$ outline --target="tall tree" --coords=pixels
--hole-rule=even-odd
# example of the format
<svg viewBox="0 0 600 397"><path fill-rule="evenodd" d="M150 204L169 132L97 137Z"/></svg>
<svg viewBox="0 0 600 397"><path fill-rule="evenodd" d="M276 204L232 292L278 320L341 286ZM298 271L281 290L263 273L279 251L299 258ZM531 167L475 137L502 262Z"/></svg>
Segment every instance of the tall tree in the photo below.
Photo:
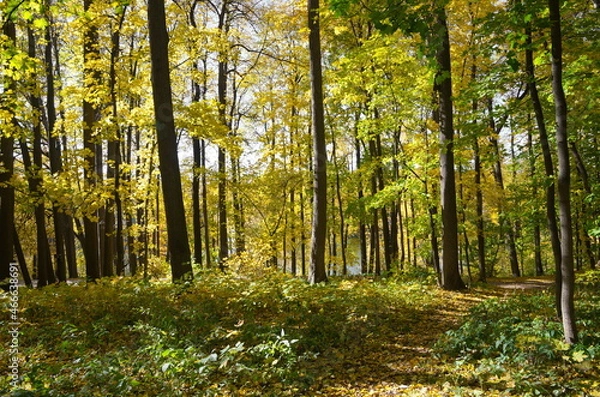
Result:
<svg viewBox="0 0 600 397"><path fill-rule="evenodd" d="M218 149L218 175L219 179L218 188L218 202L219 246L219 265L222 271L224 268L224 261L229 255L228 236L227 185L227 164L226 166L227 155L224 147L221 144ZM219 55L218 65L217 90L219 109L218 108L221 123L226 127L228 124L226 116L227 96L228 62L227 53L223 50ZM218 29L225 38L229 29L229 0L223 0L218 15L219 20L218 25Z"/></svg>
<svg viewBox="0 0 600 397"><path fill-rule="evenodd" d="M83 129L84 151L84 177L87 189L93 189L97 183L96 167L97 163L97 146L96 125L98 114L98 110L94 96L94 91L100 79L97 62L100 56L98 42L98 30L96 26L96 21L89 19L85 25L83 52L84 60L84 66L85 94L83 102ZM88 280L97 280L100 276L98 223L96 219L97 211L92 214L86 214L83 221L84 235L84 249L86 268L86 276ZM85 18L91 18L93 0L84 0L84 8Z"/></svg>
<svg viewBox="0 0 600 397"><path fill-rule="evenodd" d="M313 209L310 266L308 279L311 284L327 281L325 265L325 254L327 231L327 158L325 139L325 132L323 95L322 67L320 33L320 19L319 0L308 0L308 18L311 86L311 99L313 146Z"/></svg>
<svg viewBox="0 0 600 397"><path fill-rule="evenodd" d="M164 0L148 0L148 18L152 71L151 69L155 120L158 142L159 164L167 225L168 244L172 277L174 283L192 277L191 256L187 232L178 155L172 100L168 48L168 34L166 29Z"/></svg>
<svg viewBox="0 0 600 397"><path fill-rule="evenodd" d="M29 101L34 112L32 123L33 125L33 162L32 162L24 139L21 140L21 146L23 157L23 161L25 165L31 193L35 201L34 213L36 226L36 230L38 277L38 282L37 287L39 288L56 281L53 268L49 242L46 227L46 221L45 206L43 194L43 181L42 174L43 170L42 147L42 117L43 111L41 98L39 94L37 79L37 75L31 76ZM32 29L29 25L27 29L28 37L28 51L29 55L33 60L36 56L36 40Z"/></svg>
<svg viewBox="0 0 600 397"><path fill-rule="evenodd" d="M51 24L45 27L45 39L44 56L47 88L46 91L46 105L47 121L48 149L50 161L50 170L54 175L58 175L62 170L61 145L55 130L57 116L56 115L54 72L53 57L53 38L51 32ZM71 253L66 244L66 227L67 217L56 202L52 209L53 214L55 245L57 276L59 281L64 282L67 278L67 252ZM48 9L51 3L47 0L46 6Z"/></svg>
<svg viewBox="0 0 600 397"><path fill-rule="evenodd" d="M558 167L558 189L561 243L561 310L565 342L572 344L576 343L578 338L575 320L574 297L574 274L572 228L570 193L570 168L567 115L567 104L563 84L563 60L560 0L549 0L548 4L550 13L552 54L552 88L555 107L556 132Z"/></svg>
<svg viewBox="0 0 600 397"><path fill-rule="evenodd" d="M446 11L444 7L436 7L436 27L439 33L436 55L437 69L435 88L438 100L438 115L440 127L440 145L441 149L440 160L442 224L443 223L441 277L440 283L442 288L450 290L459 290L465 288L459 272L458 230L457 203L454 158L454 137L453 114L450 45L446 16Z"/></svg>
<svg viewBox="0 0 600 397"><path fill-rule="evenodd" d="M525 66L527 78L527 83L535 118L539 136L539 141L542 152L545 174L548 182L545 184L546 214L546 218L551 244L555 271L556 289L556 304L557 310L560 316L560 297L561 269L560 265L561 261L561 249L556 209L555 176L554 168L543 108L539 93L535 71L534 55L532 43L532 29L531 24L527 24L526 29L526 39Z"/></svg>
<svg viewBox="0 0 600 397"><path fill-rule="evenodd" d="M13 97L15 94L15 82L13 78L8 78L6 84L4 93L0 97L0 111L11 116L10 120L3 120L0 124L1 128L0 133L0 239L3 243L0 246L0 281L9 277L10 262L13 260L13 243L14 209L15 200L13 187L10 183L14 172L14 140L13 129L15 126ZM13 45L16 40L16 33L15 26L9 13L4 21L2 33L6 36L9 41L8 45ZM5 60L0 60L3 64Z"/></svg>

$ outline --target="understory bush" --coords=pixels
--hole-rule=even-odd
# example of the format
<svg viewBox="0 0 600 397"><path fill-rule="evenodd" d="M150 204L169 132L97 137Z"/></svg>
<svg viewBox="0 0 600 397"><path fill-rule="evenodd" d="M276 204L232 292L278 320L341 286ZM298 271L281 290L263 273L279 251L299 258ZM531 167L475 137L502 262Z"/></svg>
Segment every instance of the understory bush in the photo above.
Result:
<svg viewBox="0 0 600 397"><path fill-rule="evenodd" d="M533 293L523 293L507 297L487 300L474 307L458 329L449 331L435 344L436 355L451 362L452 379L455 384L476 384L485 389L505 390L513 394L527 396L589 395L600 387L600 298L599 294L600 272L591 272L580 276L577 283L576 304L577 326L579 330L579 343L571 345L564 342L561 322L557 317L554 304L555 300L552 290Z"/></svg>
<svg viewBox="0 0 600 397"><path fill-rule="evenodd" d="M197 396L302 394L312 383L315 376L304 369L322 354L337 348L359 345L370 335L381 335L380 328L392 323L399 333L406 326L405 315L409 310L394 310L410 306L409 298L384 282L378 283L365 279L339 280L320 286L311 286L302 280L274 271L265 271L262 275L199 273L194 282L175 285L168 283L151 283L130 278L104 279L94 284L48 286L40 290L20 290L20 388L35 392L35 396L111 396L142 395ZM0 379L0 396L11 391L10 378L3 375ZM10 321L4 308L0 320L0 329ZM0 361L8 362L8 352L1 351ZM2 334L0 342L4 343L7 335Z"/></svg>

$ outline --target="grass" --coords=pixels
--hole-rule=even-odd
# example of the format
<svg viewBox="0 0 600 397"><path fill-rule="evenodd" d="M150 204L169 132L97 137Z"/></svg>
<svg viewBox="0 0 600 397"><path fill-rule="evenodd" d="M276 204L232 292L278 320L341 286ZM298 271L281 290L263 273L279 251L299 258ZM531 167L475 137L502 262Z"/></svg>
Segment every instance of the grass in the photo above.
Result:
<svg viewBox="0 0 600 397"><path fill-rule="evenodd" d="M488 287L476 287L464 293L449 293L436 288L431 277L400 277L374 281L368 278L336 279L325 285L309 286L305 282L277 272L263 271L253 275L201 273L192 284L149 283L133 279L112 279L89 285L48 287L41 290L20 290L19 335L20 379L19 390L31 391L36 396L255 396L482 395L546 395L562 391L574 395L594 392L598 385L600 303L597 294L600 277L594 273L581 279L578 304L583 343L571 348L561 343L559 324L553 319L552 298L548 292L508 293L508 297L489 298L499 292ZM11 385L9 375L0 377L0 395L20 395ZM0 328L5 329L10 321L7 308L0 315ZM8 348L0 352L0 362L7 363L10 358ZM6 347L10 336L3 331L0 341ZM8 297L2 297L2 306L7 307Z"/></svg>

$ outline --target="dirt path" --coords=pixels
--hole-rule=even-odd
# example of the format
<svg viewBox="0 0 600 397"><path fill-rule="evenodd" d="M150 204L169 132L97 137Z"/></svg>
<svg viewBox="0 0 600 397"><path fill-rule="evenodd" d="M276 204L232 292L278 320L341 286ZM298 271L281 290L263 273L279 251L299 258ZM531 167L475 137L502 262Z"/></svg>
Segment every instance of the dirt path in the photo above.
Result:
<svg viewBox="0 0 600 397"><path fill-rule="evenodd" d="M432 357L432 347L442 334L451 329L456 329L471 307L486 299L522 292L533 292L552 287L553 280L544 278L498 278L489 280L487 288L476 288L460 293L443 293L444 297L439 304L418 311L404 331L400 332L391 329L382 331L381 335L373 335L366 340L360 351L336 351L327 356L321 358L321 374L312 389L311 395L318 395L342 397L357 396L425 396L448 395L440 386L449 375L443 364Z"/></svg>
<svg viewBox="0 0 600 397"><path fill-rule="evenodd" d="M521 277L519 278L492 278L488 280L488 284L499 289L512 290L536 290L553 288L554 284L554 279L551 277Z"/></svg>

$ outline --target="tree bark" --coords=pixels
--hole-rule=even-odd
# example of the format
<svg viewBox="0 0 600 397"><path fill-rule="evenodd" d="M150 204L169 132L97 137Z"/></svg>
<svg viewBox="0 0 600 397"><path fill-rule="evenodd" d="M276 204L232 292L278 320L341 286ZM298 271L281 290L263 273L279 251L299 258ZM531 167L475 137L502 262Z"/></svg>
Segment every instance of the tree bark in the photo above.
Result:
<svg viewBox="0 0 600 397"><path fill-rule="evenodd" d="M321 57L319 0L308 0L307 6L308 10L309 45L310 59L311 93L312 126L313 142L313 215L312 222L310 267L308 280L312 284L328 281L325 269L325 254L327 230L327 161L325 137L322 72Z"/></svg>
<svg viewBox="0 0 600 397"><path fill-rule="evenodd" d="M119 248L123 243L121 236L116 227L116 220L118 216L116 212L119 208L116 201L120 200L119 188L120 184L120 128L118 120L117 97L117 87L116 64L120 55L120 32L125 16L126 7L122 9L117 28L113 28L111 39L110 64L109 75L109 84L112 112L112 135L108 138L107 149L107 158L106 175L108 180L112 181L113 191L113 196L107 200L105 216L104 238L103 269L103 276L108 277L114 275L116 269L122 267L123 253Z"/></svg>
<svg viewBox="0 0 600 397"><path fill-rule="evenodd" d="M56 278L54 272L51 252L46 227L46 222L45 205L43 197L43 183L42 174L43 170L42 147L42 101L38 94L37 84L33 83L30 91L34 94L29 95L29 101L32 107L35 111L35 115L32 121L33 127L33 163L31 160L24 139L21 140L21 146L24 164L26 168L30 190L35 202L34 215L36 223L36 234L38 265L38 288L56 282ZM27 27L28 41L28 54L32 59L36 58L36 41L31 27Z"/></svg>
<svg viewBox="0 0 600 397"><path fill-rule="evenodd" d="M224 146L219 146L218 151L218 207L219 239L219 268L224 271L224 261L229 255L228 235L227 186L227 175L226 154ZM218 64L217 91L219 106L219 114L221 122L225 127L229 127L226 117L227 95L227 78L228 70L227 54L221 53ZM228 30L228 0L223 0L222 6L220 11L218 28L222 33L226 34Z"/></svg>
<svg viewBox="0 0 600 397"><path fill-rule="evenodd" d="M159 156L159 166L161 174L163 197L167 224L168 246L170 257L172 278L175 283L192 277L191 254L189 246L183 198L173 111L171 87L169 71L168 42L168 36L166 28L164 0L148 0L148 16L150 39L150 46L152 65L152 80L154 107Z"/></svg>
<svg viewBox="0 0 600 397"><path fill-rule="evenodd" d="M44 49L44 57L47 87L46 92L47 131L48 147L48 151L50 162L50 171L56 175L62 172L62 165L60 141L55 131L56 117L54 76L53 53L53 43L50 24L45 28L45 37L46 43ZM60 282L65 282L67 279L67 272L65 238L65 215L60 209L58 204L54 203L52 208L54 229L57 277Z"/></svg>
<svg viewBox="0 0 600 397"><path fill-rule="evenodd" d="M10 264L13 259L13 238L14 216L14 189L12 185L8 183L12 178L14 171L14 139L11 131L0 131L0 240L2 243L0 246L0 281L10 277ZM12 79L7 79L7 83L6 91L13 92L10 97L5 92L0 98L0 107L5 110L10 110L12 106L11 101L13 97L15 84ZM16 33L14 23L8 19L4 24L3 31L7 38L14 43L16 39ZM13 115L10 125L14 126L16 122Z"/></svg>
<svg viewBox="0 0 600 397"><path fill-rule="evenodd" d="M32 280L27 266L25 257L16 228L13 224L13 236L15 252L19 265L23 279L25 285L29 288L33 288Z"/></svg>
<svg viewBox="0 0 600 397"><path fill-rule="evenodd" d="M532 39L531 27L528 25L526 29L526 69L528 80L528 86L539 134L539 138L544 164L544 168L547 181L545 185L546 211L546 216L548 228L550 235L551 244L554 262L556 291L556 305L558 317L561 317L561 306L560 302L561 290L561 245L557 220L555 190L554 173L554 169L543 109L539 96L535 74L535 66L533 60L533 50L531 49Z"/></svg>
<svg viewBox="0 0 600 397"><path fill-rule="evenodd" d="M552 88L555 107L556 132L558 167L558 189L561 243L561 307L563 328L565 341L570 344L576 343L578 339L577 330L575 322L574 295L574 274L572 228L570 194L570 165L568 141L567 110L567 103L563 87L562 70L562 40L560 6L560 0L548 0L550 14L552 52Z"/></svg>
<svg viewBox="0 0 600 397"><path fill-rule="evenodd" d="M361 274L366 274L368 270L368 262L366 228L364 217L364 205L362 201L364 197L362 182L359 182L358 195L360 209L359 218L359 235L360 257L360 268ZM356 166L357 170L360 170L362 158L360 147L361 146L359 138L355 137L355 146ZM357 128L358 122L358 113L355 120L355 135L358 134Z"/></svg>
<svg viewBox="0 0 600 397"><path fill-rule="evenodd" d="M501 194L501 199L498 205L498 211L500 218L500 225L501 231L505 236L505 240L509 247L509 257L512 277L521 277L518 259L515 238L515 233L512 222L506 216L506 212L504 208L505 194L505 187L502 166L502 161L498 139L494 135L489 138L489 141L492 146L494 152L495 158L493 169L494 178ZM493 111L493 104L491 99L488 99L488 107L490 128L494 134L498 134L501 128L497 128L494 118Z"/></svg>
<svg viewBox="0 0 600 397"><path fill-rule="evenodd" d="M91 96L95 86L99 80L98 72L92 64L99 56L97 28L92 23L88 23L85 28L83 49L84 61L84 74L86 82L85 86L86 92L83 102L83 129L84 151L84 177L86 189L93 190L97 182L96 167L96 135L94 131L97 115L97 109L92 100ZM94 281L100 277L98 223L94 219L98 213L94 210L94 214L84 215L84 251L86 266L86 276L89 281ZM84 12L88 13L94 0L84 0Z"/></svg>
<svg viewBox="0 0 600 397"><path fill-rule="evenodd" d="M454 137L453 114L451 68L450 43L445 8L441 7L437 11L436 19L441 41L438 48L436 56L438 69L436 77L435 91L438 93L441 155L440 153L441 199L443 230L442 244L443 248L441 270L441 288L448 290L460 290L466 288L459 272L458 231L456 186L454 163Z"/></svg>

